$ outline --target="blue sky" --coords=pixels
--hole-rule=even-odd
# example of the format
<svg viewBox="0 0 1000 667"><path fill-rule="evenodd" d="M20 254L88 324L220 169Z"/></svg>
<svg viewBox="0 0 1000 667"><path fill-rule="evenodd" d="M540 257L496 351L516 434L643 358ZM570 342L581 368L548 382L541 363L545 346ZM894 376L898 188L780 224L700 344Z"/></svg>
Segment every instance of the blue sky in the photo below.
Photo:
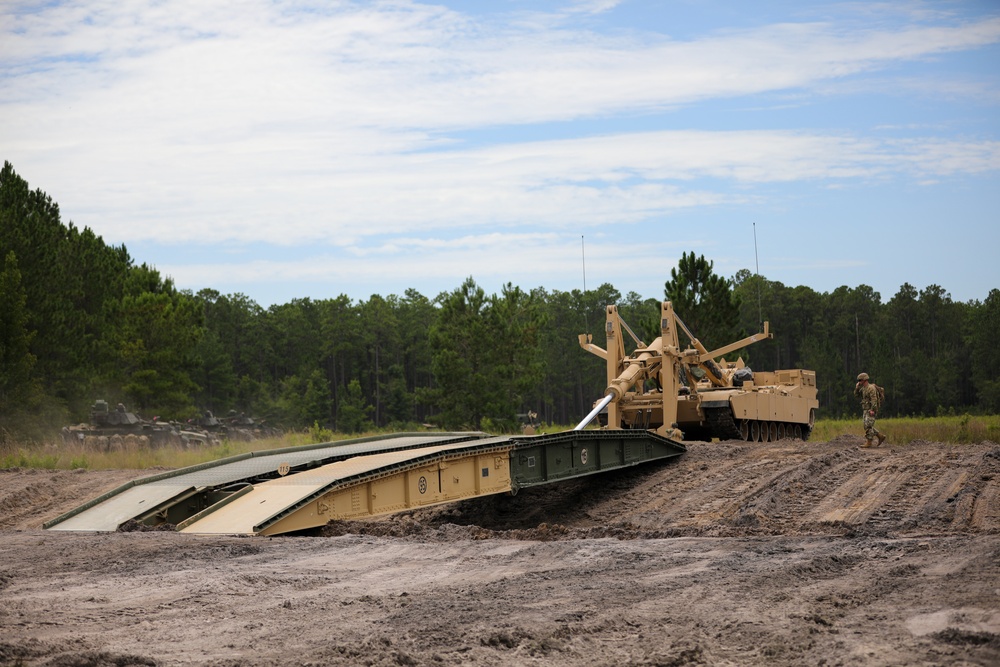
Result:
<svg viewBox="0 0 1000 667"><path fill-rule="evenodd" d="M59 203L65 221L85 226L171 277L183 289L244 293L264 306L300 298L402 294L410 287L431 298L471 276L490 293L505 284L563 290L583 288L582 247L586 248L586 287L609 281L621 291L662 299L664 282L685 250L705 255L726 278L745 268L784 283L828 292L842 285L871 284L888 301L905 281L921 289L936 283L958 300L982 299L1000 284L1000 8L998 2L650 2L602 0L571 2L392 2L133 0L6 2L0 5L0 157Z"/></svg>

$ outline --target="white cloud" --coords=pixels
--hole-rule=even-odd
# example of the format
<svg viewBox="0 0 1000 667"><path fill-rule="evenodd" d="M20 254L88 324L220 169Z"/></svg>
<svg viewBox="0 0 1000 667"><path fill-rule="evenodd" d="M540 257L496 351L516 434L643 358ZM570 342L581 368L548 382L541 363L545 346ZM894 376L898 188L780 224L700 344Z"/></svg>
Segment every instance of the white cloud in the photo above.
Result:
<svg viewBox="0 0 1000 667"><path fill-rule="evenodd" d="M569 11L574 12L579 12L589 14L597 14L607 12L622 4L622 0L577 0L569 5Z"/></svg>
<svg viewBox="0 0 1000 667"><path fill-rule="evenodd" d="M59 200L74 202L74 215L81 224L97 218L109 237L167 241L300 243L316 241L342 247L363 242L366 237L404 233L416 227L428 233L488 226L569 229L640 221L691 208L745 203L755 196L732 190L731 185L850 179L922 178L1000 169L1000 142L966 142L912 139L888 141L781 131L665 131L554 141L545 141L462 150L446 150L355 158L342 164L303 146L283 147L269 138L244 144L239 154L215 150L214 146L188 146L127 167L107 164L77 180L59 183Z"/></svg>
<svg viewBox="0 0 1000 667"><path fill-rule="evenodd" d="M823 24L783 24L717 34L691 41L603 35L572 28L538 31L482 25L445 9L404 3L380 7L344 4L326 12L281 15L281 6L270 3L220 4L176 1L163 3L107 3L62 3L26 18L13 15L2 58L14 76L6 78L7 100L58 106L83 105L96 129L153 130L151 139L236 141L261 130L294 126L301 132L326 126L437 131L500 124L545 122L666 108L699 100L807 86L899 61L1000 41L1000 18L949 27L908 26L897 30L845 31Z"/></svg>
<svg viewBox="0 0 1000 667"><path fill-rule="evenodd" d="M496 291L508 281L528 289L542 285L564 289L580 288L582 284L580 235L573 233L493 233L452 239L428 237L405 238L368 252L308 255L292 260L256 260L245 262L166 263L157 267L161 272L174 277L180 285L212 285L225 291L229 286L305 282L339 284L392 285L397 293L419 276L421 282L435 282L447 289L453 288L462 277L471 275L489 291ZM600 233L588 238L586 257L590 287L613 280L623 266L652 266L664 263L664 257L679 257L682 251L701 246L703 241L685 236L673 240L651 239L641 245L624 245Z"/></svg>
<svg viewBox="0 0 1000 667"><path fill-rule="evenodd" d="M672 218L683 212L761 203L783 184L815 183L832 189L848 183L901 181L917 185L1000 170L1000 143L992 136L950 137L948 122L912 129L905 139L831 126L783 125L767 113L839 94L883 90L996 104L998 90L989 74L927 77L900 67L1000 43L1000 17L959 21L940 12L884 7L862 26L838 18L703 32L696 38L676 41L649 28L598 32L602 15L615 12L616 0L569 1L549 16L497 15L484 19L440 6L392 3L159 0L77 0L47 4L13 1L0 5L0 145L19 173L58 200L65 216L115 242L309 245L337 257L287 263L248 263L246 267L176 266L177 273L199 271L205 285L236 276L337 277L366 272L365 258L407 256L387 270L460 273L494 266L490 248L501 248L513 257L495 268L550 265L541 256L564 236ZM684 129L661 112L743 97L747 104L709 129ZM551 126L565 139L537 141ZM621 130L634 120L651 131Z"/></svg>

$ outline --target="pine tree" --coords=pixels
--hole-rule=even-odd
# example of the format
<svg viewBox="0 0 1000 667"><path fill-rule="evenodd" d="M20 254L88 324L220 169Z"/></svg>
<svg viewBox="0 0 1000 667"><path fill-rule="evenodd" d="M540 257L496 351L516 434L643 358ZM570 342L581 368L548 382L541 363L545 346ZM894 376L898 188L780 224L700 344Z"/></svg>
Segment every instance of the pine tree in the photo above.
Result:
<svg viewBox="0 0 1000 667"><path fill-rule="evenodd" d="M32 372L36 359L30 351L30 343L35 334L27 330L28 316L26 308L26 295L23 287L15 253L11 250L5 257L3 270L0 274L0 415L8 415L23 408L32 397L34 387Z"/></svg>
<svg viewBox="0 0 1000 667"><path fill-rule="evenodd" d="M338 411L337 427L339 431L350 433L358 433L372 427L371 414L374 408L368 404L363 395L359 380L353 379L348 385L342 396Z"/></svg>
<svg viewBox="0 0 1000 667"><path fill-rule="evenodd" d="M692 252L683 254L676 269L671 269L671 279L665 283L665 298L672 302L674 310L695 336L710 350L737 340L740 336L739 318L740 314L740 301L732 289L732 281L715 274L713 270L714 263L705 259L703 255L698 257Z"/></svg>

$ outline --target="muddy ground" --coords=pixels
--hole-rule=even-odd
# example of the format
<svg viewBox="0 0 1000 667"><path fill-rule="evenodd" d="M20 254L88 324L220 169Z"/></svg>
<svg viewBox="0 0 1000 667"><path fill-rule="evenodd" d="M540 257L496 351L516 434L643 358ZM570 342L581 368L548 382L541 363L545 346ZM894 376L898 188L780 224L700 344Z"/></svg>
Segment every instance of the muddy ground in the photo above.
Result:
<svg viewBox="0 0 1000 667"><path fill-rule="evenodd" d="M1000 665L1000 445L990 442L962 446L923 442L861 450L853 438L823 442L690 444L688 453L674 461L498 496L412 512L382 521L336 524L310 536L264 538L191 536L170 532L91 534L42 531L39 524L145 472L0 470L0 665L624 665Z"/></svg>

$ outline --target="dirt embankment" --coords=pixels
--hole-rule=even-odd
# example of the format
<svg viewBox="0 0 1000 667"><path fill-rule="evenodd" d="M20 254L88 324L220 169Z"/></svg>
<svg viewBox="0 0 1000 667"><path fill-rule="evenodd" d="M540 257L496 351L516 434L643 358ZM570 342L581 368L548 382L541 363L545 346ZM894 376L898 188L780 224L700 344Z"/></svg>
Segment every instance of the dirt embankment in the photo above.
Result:
<svg viewBox="0 0 1000 667"><path fill-rule="evenodd" d="M134 471L86 472L0 471L0 665L264 664L659 665L1000 665L1000 445L988 442L966 446L920 443L865 451L846 438L825 443L696 443L676 461L414 512L379 521L334 524L311 536L271 538L203 537L156 531L92 535L41 531L39 524L137 476Z"/></svg>

